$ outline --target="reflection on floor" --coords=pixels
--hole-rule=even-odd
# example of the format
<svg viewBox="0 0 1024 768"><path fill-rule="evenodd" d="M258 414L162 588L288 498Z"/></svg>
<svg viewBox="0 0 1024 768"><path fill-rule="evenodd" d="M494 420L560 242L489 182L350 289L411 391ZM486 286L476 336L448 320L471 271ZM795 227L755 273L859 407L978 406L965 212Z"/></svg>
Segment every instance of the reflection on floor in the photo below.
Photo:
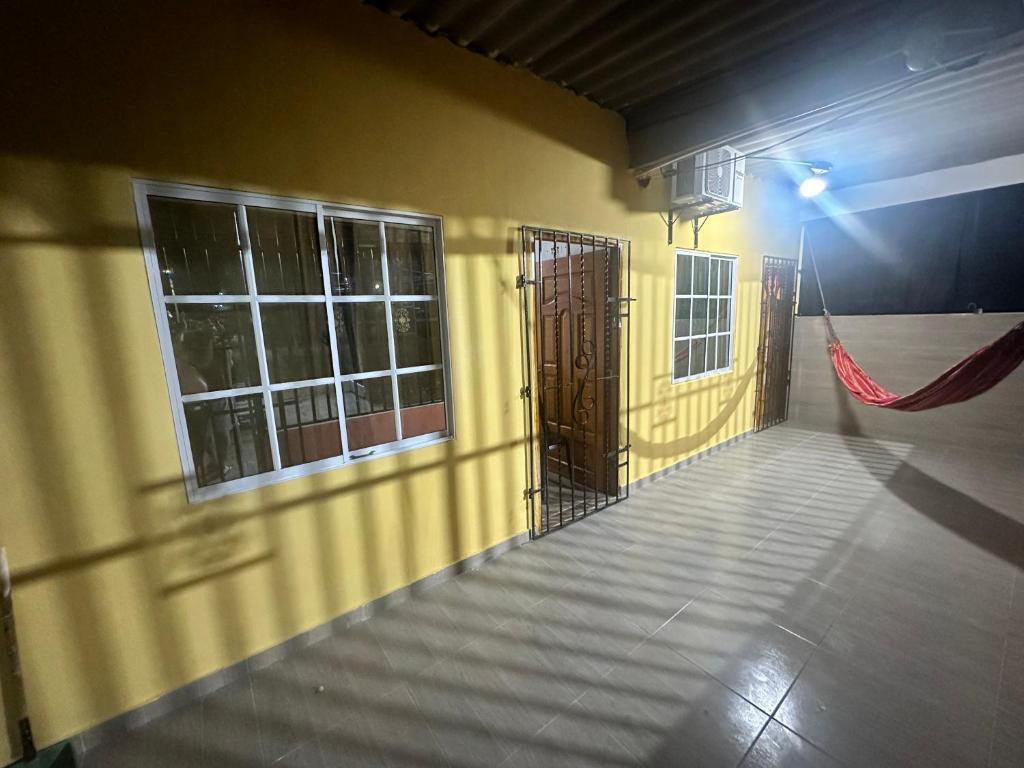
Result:
<svg viewBox="0 0 1024 768"><path fill-rule="evenodd" d="M757 435L636 492L631 500L541 539L239 681L86 756L86 767L292 766L719 766L1024 766L1024 478L1019 457L874 442L779 427Z"/></svg>

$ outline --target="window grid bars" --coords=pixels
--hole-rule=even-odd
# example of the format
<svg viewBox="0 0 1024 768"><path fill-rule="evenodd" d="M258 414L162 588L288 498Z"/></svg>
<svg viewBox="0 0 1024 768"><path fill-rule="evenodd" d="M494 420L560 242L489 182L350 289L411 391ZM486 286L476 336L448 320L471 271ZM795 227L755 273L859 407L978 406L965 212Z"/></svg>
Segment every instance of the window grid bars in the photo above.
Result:
<svg viewBox="0 0 1024 768"><path fill-rule="evenodd" d="M336 380L342 383L385 377L390 375L390 369L380 370L347 374L340 374L336 377L324 377L315 379L276 383L269 384L269 390L273 393L303 388L332 385ZM180 399L186 403L241 396L261 393L263 389L261 384L252 386L213 390L198 393L182 394ZM439 370L443 370L443 364L430 364L426 365L399 368L395 371L398 376Z"/></svg>
<svg viewBox="0 0 1024 768"><path fill-rule="evenodd" d="M441 363L396 368L391 303L422 301L440 301L444 298L443 234L438 217L355 206L343 206L165 182L135 181L133 185L138 220L141 229L151 296L160 313L157 326L181 457L189 502L201 502L381 456L428 445L454 437L453 396L449 366L448 329L442 306L440 315ZM229 205L234 207L236 234L248 294L166 294L163 287L149 201L152 196ZM323 222L326 217L377 222L382 243L382 255L386 252L385 225L429 226L433 233L432 259L438 276L438 293L426 295L389 295L384 296L356 295L332 295ZM165 307L178 304L233 304L249 304L261 385L185 395L181 391L171 355L173 345ZM198 486L195 464L189 442L184 406L194 402L262 393L274 469L207 486ZM249 206L313 214L317 215L325 295L258 294L246 210ZM270 380L259 303L324 303L329 329L334 377L273 384ZM343 454L287 467L281 465L272 393L314 386L326 386L335 383L339 425L343 438ZM341 375L332 313L334 304L385 301L391 370ZM391 375L397 439L356 455L345 451L346 427L341 382ZM444 380L446 430L404 438L401 431L398 375L440 370ZM382 258L383 281L389 281L386 258Z"/></svg>
<svg viewBox="0 0 1024 768"><path fill-rule="evenodd" d="M262 303L330 303L334 304L353 303L382 303L386 301L385 295L335 295L277 294L257 294L257 300ZM168 295L163 297L166 304L192 304L249 303L251 297L247 294L232 294L228 295L214 294L187 294L185 295ZM436 301L440 298L435 294L414 295L410 293L390 296L392 303L411 302Z"/></svg>
<svg viewBox="0 0 1024 768"><path fill-rule="evenodd" d="M388 260L388 249L384 221L378 221L379 242L381 243L381 261L383 277L382 283L384 291L386 320L391 381L393 398L393 410L397 442L403 439L397 370L397 359L393 323Z"/></svg>
<svg viewBox="0 0 1024 768"><path fill-rule="evenodd" d="M310 387L335 385L336 398L339 405L339 427L343 457L347 462L350 457L342 383L388 376L391 380L397 443L403 440L398 375L443 370L443 364L432 364L399 368L397 364L391 308L392 303L430 301L438 301L437 294L412 294L390 295L385 228L384 221L377 221L381 245L382 284L386 293L379 295L332 295L323 205L317 203L316 210L324 295L294 294L259 294L255 279L254 262L244 202L236 204L236 225L246 283L250 293L225 295L199 294L162 296L166 305L193 304L249 304L254 328L254 338L261 379L261 385L179 395L183 404L263 393L274 471L282 469L272 393ZM259 308L260 303L321 303L326 305L333 377L271 384ZM333 304L372 302L385 303L389 346L390 369L349 374L341 374L337 346L337 335L333 314Z"/></svg>
<svg viewBox="0 0 1024 768"><path fill-rule="evenodd" d="M236 220L243 252L246 282L249 292L249 302L252 319L257 358L261 381L261 390L263 395L273 470L278 471L282 469L273 400L270 388L270 378L261 317L260 304L258 300L253 257L247 219L244 204L238 202L236 210Z"/></svg>
<svg viewBox="0 0 1024 768"><path fill-rule="evenodd" d="M337 405L339 429L343 460L347 462L350 458L350 453L347 430L347 422L343 390L340 378L340 364L337 343L337 331L335 323L335 311L332 302L326 301L325 308L327 316L327 321L334 387ZM329 255L328 257L324 213L322 204L316 204L316 211L317 228L319 239L321 267L325 298L329 299L331 292Z"/></svg>
<svg viewBox="0 0 1024 768"><path fill-rule="evenodd" d="M688 327L693 330L693 316L695 299L704 299L708 301L708 307L705 319L705 329L710 325L710 301L715 298L716 302L724 298L732 302L729 307L730 329L726 332L708 333L676 337L674 333L672 342L673 382L679 382L704 376L713 373L730 370L732 353L731 337L735 329L735 302L733 298L736 291L735 258L723 257L711 254L695 254L676 251L676 270L679 269L679 256L689 257L691 261L690 275L691 279L689 294L674 294L673 313L675 318L675 303L680 299L690 299ZM710 344L704 343L704 370L700 373L689 374L689 365L692 359L688 353L688 366L686 375L676 378L674 368L676 341L687 341L690 349L694 340L709 340L716 338L716 367L709 369L707 359ZM731 295L724 295L718 292L711 294L711 262L719 262L718 288L721 288L721 270L724 266L730 270L730 283ZM695 294L696 269L693 261L697 258L705 258L708 263L707 293ZM719 336L729 338L727 366L721 368L717 367L717 348Z"/></svg>

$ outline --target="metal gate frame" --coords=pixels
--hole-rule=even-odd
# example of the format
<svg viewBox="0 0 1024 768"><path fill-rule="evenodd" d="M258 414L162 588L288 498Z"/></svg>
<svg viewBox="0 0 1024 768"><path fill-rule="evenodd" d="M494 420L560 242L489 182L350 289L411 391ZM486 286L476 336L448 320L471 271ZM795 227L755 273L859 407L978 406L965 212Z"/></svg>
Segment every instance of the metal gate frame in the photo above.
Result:
<svg viewBox="0 0 1024 768"><path fill-rule="evenodd" d="M630 351L631 263L631 242L626 239L524 225L520 231L520 271L516 281L521 300L522 385L520 392L524 405L528 486L524 490L528 526L532 540L630 497ZM585 255L584 246L590 244L593 253L598 247L605 246L605 361L606 366L612 357L609 353L613 328L617 330L618 369L604 380L613 379L618 388L615 421L615 445L604 446L605 471L610 471L614 460L615 494L584 486L579 489L570 477L567 508L561 472L557 488L558 522L552 525L552 509L545 511L555 495L548 469L548 454L552 443L547 433L544 407L545 387L538 374L538 363L544 360L544 336L541 329L542 273L542 250L535 243L554 243L553 271L557 280L558 242L566 245L566 263L570 268L573 254ZM610 251L613 247L618 249L618 295L608 296ZM597 296L585 297L585 283L581 281L581 301L597 308ZM586 339L584 311L580 342L589 341L596 348L595 337ZM570 328L575 328L571 299L567 308ZM583 391L581 383L573 405L581 400ZM570 334L569 349L581 351L583 343L575 348ZM625 413L625 435L618 431ZM566 274L572 291L572 269ZM625 291L622 295L623 269L625 273ZM570 354L577 368L576 354ZM556 324L556 339L561 332ZM575 436L575 424L570 427ZM605 424L610 423L606 412Z"/></svg>
<svg viewBox="0 0 1024 768"><path fill-rule="evenodd" d="M799 277L799 260L765 255L763 259L761 286L761 305L755 400L754 431L758 432L786 421L788 417L794 335L797 304L797 285ZM782 276L783 280L777 287L789 296L790 310L787 323L778 321L784 319L784 313L770 312L769 281L773 276ZM785 355L777 356L769 367L767 358L784 341L789 344ZM785 390L781 397L781 404L776 402L778 386L784 386Z"/></svg>

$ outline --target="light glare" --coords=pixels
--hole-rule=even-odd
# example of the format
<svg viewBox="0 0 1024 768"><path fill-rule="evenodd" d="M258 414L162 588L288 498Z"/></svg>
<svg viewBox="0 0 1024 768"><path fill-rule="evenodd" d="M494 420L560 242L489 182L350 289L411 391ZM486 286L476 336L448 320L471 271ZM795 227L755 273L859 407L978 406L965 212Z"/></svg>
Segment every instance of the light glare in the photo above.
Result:
<svg viewBox="0 0 1024 768"><path fill-rule="evenodd" d="M816 174L809 177L802 182L799 187L801 195L807 198L815 197L825 190L827 186L827 180L821 175Z"/></svg>

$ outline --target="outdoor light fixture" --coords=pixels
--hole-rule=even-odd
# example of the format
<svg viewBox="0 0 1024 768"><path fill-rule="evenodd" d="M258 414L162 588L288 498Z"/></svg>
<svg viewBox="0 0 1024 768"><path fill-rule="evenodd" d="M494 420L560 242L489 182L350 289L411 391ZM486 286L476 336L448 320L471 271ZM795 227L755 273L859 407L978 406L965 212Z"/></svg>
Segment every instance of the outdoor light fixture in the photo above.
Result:
<svg viewBox="0 0 1024 768"><path fill-rule="evenodd" d="M805 179L800 185L799 190L801 195L806 198L812 198L818 195L826 189L827 185L827 181L824 175L820 173L816 173Z"/></svg>
<svg viewBox="0 0 1024 768"><path fill-rule="evenodd" d="M830 162L819 160L807 161L767 156L749 155L749 159L754 159L803 166L809 169L812 175L802 181L799 186L800 194L806 198L812 198L822 193L829 186L825 177L833 168Z"/></svg>

